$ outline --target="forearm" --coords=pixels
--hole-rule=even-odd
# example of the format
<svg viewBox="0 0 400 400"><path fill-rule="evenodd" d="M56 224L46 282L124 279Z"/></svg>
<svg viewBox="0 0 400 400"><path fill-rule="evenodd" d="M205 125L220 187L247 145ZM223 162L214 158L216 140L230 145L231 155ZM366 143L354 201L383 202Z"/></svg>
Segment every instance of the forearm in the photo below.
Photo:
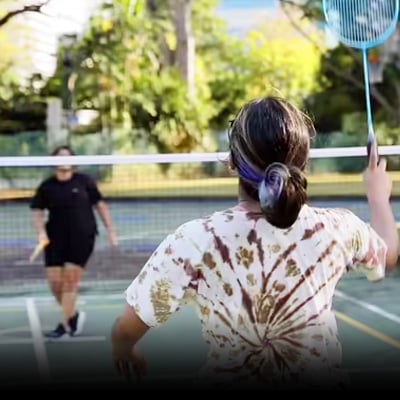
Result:
<svg viewBox="0 0 400 400"><path fill-rule="evenodd" d="M394 216L389 201L371 201L370 199L369 204L371 225L374 229L382 238L385 242L387 246L387 266L391 267L395 266L397 262L399 241L395 217Z"/></svg>
<svg viewBox="0 0 400 400"><path fill-rule="evenodd" d="M34 210L33 213L33 224L34 228L38 234L39 234L45 231L45 222L44 211L42 210Z"/></svg>
<svg viewBox="0 0 400 400"><path fill-rule="evenodd" d="M113 344L122 343L129 346L134 346L147 331L149 328L137 315L133 308L129 306L126 306L121 316L117 318L113 326L111 333L112 337Z"/></svg>
<svg viewBox="0 0 400 400"><path fill-rule="evenodd" d="M100 216L105 227L109 231L113 229L111 215L109 211L109 209L107 205L104 201L100 201L96 206L97 211Z"/></svg>

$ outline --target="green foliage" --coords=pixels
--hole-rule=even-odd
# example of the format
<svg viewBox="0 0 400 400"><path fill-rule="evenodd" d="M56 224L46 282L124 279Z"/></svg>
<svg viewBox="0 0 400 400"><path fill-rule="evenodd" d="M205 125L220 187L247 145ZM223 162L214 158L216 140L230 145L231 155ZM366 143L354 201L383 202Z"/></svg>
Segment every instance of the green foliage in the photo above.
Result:
<svg viewBox="0 0 400 400"><path fill-rule="evenodd" d="M92 17L89 28L84 36L74 48L76 80L73 108L92 108L100 111L102 131L125 130L125 140L131 140L134 146L139 142L146 141L150 149L163 153L167 152L212 151L217 147L210 130L220 130L226 128L229 121L243 103L252 97L266 95L271 92L270 88L274 87L283 95L299 103L316 89L315 76L319 66L315 50L305 39L292 34L292 40L287 41L286 32L291 29L287 22L283 27L281 21L271 24L269 30L255 32L243 41L228 35L226 24L215 16L216 0L193 1L192 24L196 47L196 95L191 97L176 67L176 49L177 43L174 24L172 2L152 0L150 9L146 0L139 0L133 3L125 0L115 0L102 8ZM57 72L46 88L49 94L60 93L62 86L62 48ZM118 145L123 141L119 134ZM285 36L276 35L277 30Z"/></svg>
<svg viewBox="0 0 400 400"><path fill-rule="evenodd" d="M323 21L320 0L279 1L293 18L287 18L283 12L277 18L265 20L243 39L229 35L226 24L215 15L216 0L192 0L192 26L196 49L195 69L196 73L195 96L190 95L177 67L177 37L174 24L174 0L114 0L102 5L92 16L86 32L69 48L59 47L56 72L39 93L32 84L22 89L8 68L22 51L9 44L4 32L0 32L0 40L2 81L0 85L0 132L12 133L28 129L39 130L44 129L45 113L44 97L54 96L63 98L65 105L74 109L93 109L99 111L99 117L91 126L75 129L73 136L85 143L84 136L96 131L101 132L101 141L112 138L115 151L128 152L137 151L168 152L213 151L217 146L213 131L223 132L242 104L252 98L271 94L280 95L304 108L311 114L320 133L315 146L358 145L364 141L365 123L365 107L360 52L340 46L330 50L325 49L324 32L319 29ZM400 104L400 73L393 59L384 70L384 82L373 87L381 94L373 100L374 119L381 144L398 143L400 113L396 112ZM324 136L332 131L345 133ZM73 93L67 90L72 81ZM66 64L67 53L71 56Z"/></svg>
<svg viewBox="0 0 400 400"><path fill-rule="evenodd" d="M0 95L0 133L5 134L12 134L27 130L32 131L45 130L46 110L46 102L36 93L33 87L22 88L14 82L9 82L6 86L4 83Z"/></svg>
<svg viewBox="0 0 400 400"><path fill-rule="evenodd" d="M320 67L320 53L311 42L297 32L286 18L282 17L270 21L257 31L251 32L248 38L249 51L248 56L251 63L252 80L249 85L249 97L256 97L266 94L278 94L301 106L305 98L319 89L318 80L318 75ZM311 25L310 21L304 20L301 25L315 41L322 43L322 35Z"/></svg>

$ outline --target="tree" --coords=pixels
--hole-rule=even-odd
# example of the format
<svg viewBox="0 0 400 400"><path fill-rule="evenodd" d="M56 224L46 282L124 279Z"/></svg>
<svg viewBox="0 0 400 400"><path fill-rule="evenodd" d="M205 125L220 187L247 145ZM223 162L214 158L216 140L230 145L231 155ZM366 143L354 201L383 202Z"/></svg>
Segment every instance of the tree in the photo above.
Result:
<svg viewBox="0 0 400 400"><path fill-rule="evenodd" d="M200 86L195 97L188 96L187 83L175 61L170 64L165 62L165 48L160 44L165 42L172 60L176 60L177 42L173 10L164 2L160 2L162 8L149 10L146 0L131 2L124 0L115 0L114 2L104 5L92 19L88 30L74 51L78 56L75 101L78 108L93 108L99 110L102 116L103 128L107 123L115 128L123 127L133 133L132 140L144 135L147 139L159 152L178 151L186 151L203 148L203 138L208 132L210 106L206 105L209 92ZM61 75L58 71L51 86L58 92L60 84L54 84Z"/></svg>
<svg viewBox="0 0 400 400"><path fill-rule="evenodd" d="M250 33L247 40L249 50L248 55L252 69L251 73L252 79L249 83L249 97L257 97L264 94L273 93L278 94L301 106L304 100L319 89L318 78L320 67L320 54L309 40L307 40L295 30L284 14L262 24L262 26ZM323 37L316 27L307 19L302 19L301 27L322 49L323 45Z"/></svg>
<svg viewBox="0 0 400 400"><path fill-rule="evenodd" d="M34 4L22 6L11 11L7 11L11 2L3 0L0 3L0 8L3 12L0 15L0 50L1 54L0 63L0 71L2 79L0 86L0 132L3 134L11 134L29 130L45 130L46 108L45 100L41 98L36 88L36 83L42 78L37 75L31 77L28 81L21 84L20 80L14 71L15 67L22 67L31 61L26 56L25 48L13 39L16 33L28 28L9 23L15 21L17 16L25 13L32 12L40 13L42 9L49 1L44 1L38 4Z"/></svg>
<svg viewBox="0 0 400 400"><path fill-rule="evenodd" d="M48 4L51 0L47 0L41 2L37 4L33 4L21 6L21 7L14 10L5 12L5 14L0 17L0 28L5 25L17 16L26 13L31 13L29 12L37 13L41 13L44 6ZM7 0L3 0L0 2L5 3L9 3L9 1Z"/></svg>
<svg viewBox="0 0 400 400"><path fill-rule="evenodd" d="M307 17L321 25L325 23L321 8L321 2L317 0L279 0L282 8L289 18L293 27L320 51L322 68L319 81L324 89L316 97L312 97L308 102L311 106L315 107L315 117L319 128L326 132L332 129L337 129L341 123L341 116L346 113L360 112L365 110L364 87L361 56L361 52L339 43L336 48L326 52L302 29L300 21ZM397 126L400 121L398 110L400 103L400 81L397 73L393 74L394 69L399 71L396 60L398 51L392 52L387 52L388 44L393 38L386 43L370 52L372 62L379 56L385 58L385 67L383 82L370 85L370 90L376 116L380 120L384 121L391 126ZM300 17L293 18L291 13L294 8L301 13ZM333 107L322 107L322 104L329 104Z"/></svg>

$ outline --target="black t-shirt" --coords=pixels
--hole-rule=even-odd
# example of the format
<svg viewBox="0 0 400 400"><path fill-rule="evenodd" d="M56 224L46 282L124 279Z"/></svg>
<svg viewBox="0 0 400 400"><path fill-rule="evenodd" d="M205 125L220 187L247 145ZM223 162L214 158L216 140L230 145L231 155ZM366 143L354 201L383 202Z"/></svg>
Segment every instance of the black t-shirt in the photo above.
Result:
<svg viewBox="0 0 400 400"><path fill-rule="evenodd" d="M48 220L46 224L47 232L50 238L64 236L67 234L80 235L93 235L97 233L97 226L93 206L103 199L94 180L88 175L81 173L74 173L71 179L66 181L60 181L54 176L52 176L42 182L36 191L30 205L31 209L35 209L48 210Z"/></svg>

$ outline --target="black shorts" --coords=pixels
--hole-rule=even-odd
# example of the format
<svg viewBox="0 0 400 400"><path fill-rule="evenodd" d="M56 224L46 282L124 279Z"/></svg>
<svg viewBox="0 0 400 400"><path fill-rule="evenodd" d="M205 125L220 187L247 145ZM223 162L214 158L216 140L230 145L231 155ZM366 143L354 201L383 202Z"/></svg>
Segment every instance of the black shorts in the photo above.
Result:
<svg viewBox="0 0 400 400"><path fill-rule="evenodd" d="M95 235L87 236L76 235L72 237L49 237L50 242L44 251L45 261L46 267L53 266L63 266L67 263L71 263L79 266L83 268L87 263L93 251L95 243Z"/></svg>

